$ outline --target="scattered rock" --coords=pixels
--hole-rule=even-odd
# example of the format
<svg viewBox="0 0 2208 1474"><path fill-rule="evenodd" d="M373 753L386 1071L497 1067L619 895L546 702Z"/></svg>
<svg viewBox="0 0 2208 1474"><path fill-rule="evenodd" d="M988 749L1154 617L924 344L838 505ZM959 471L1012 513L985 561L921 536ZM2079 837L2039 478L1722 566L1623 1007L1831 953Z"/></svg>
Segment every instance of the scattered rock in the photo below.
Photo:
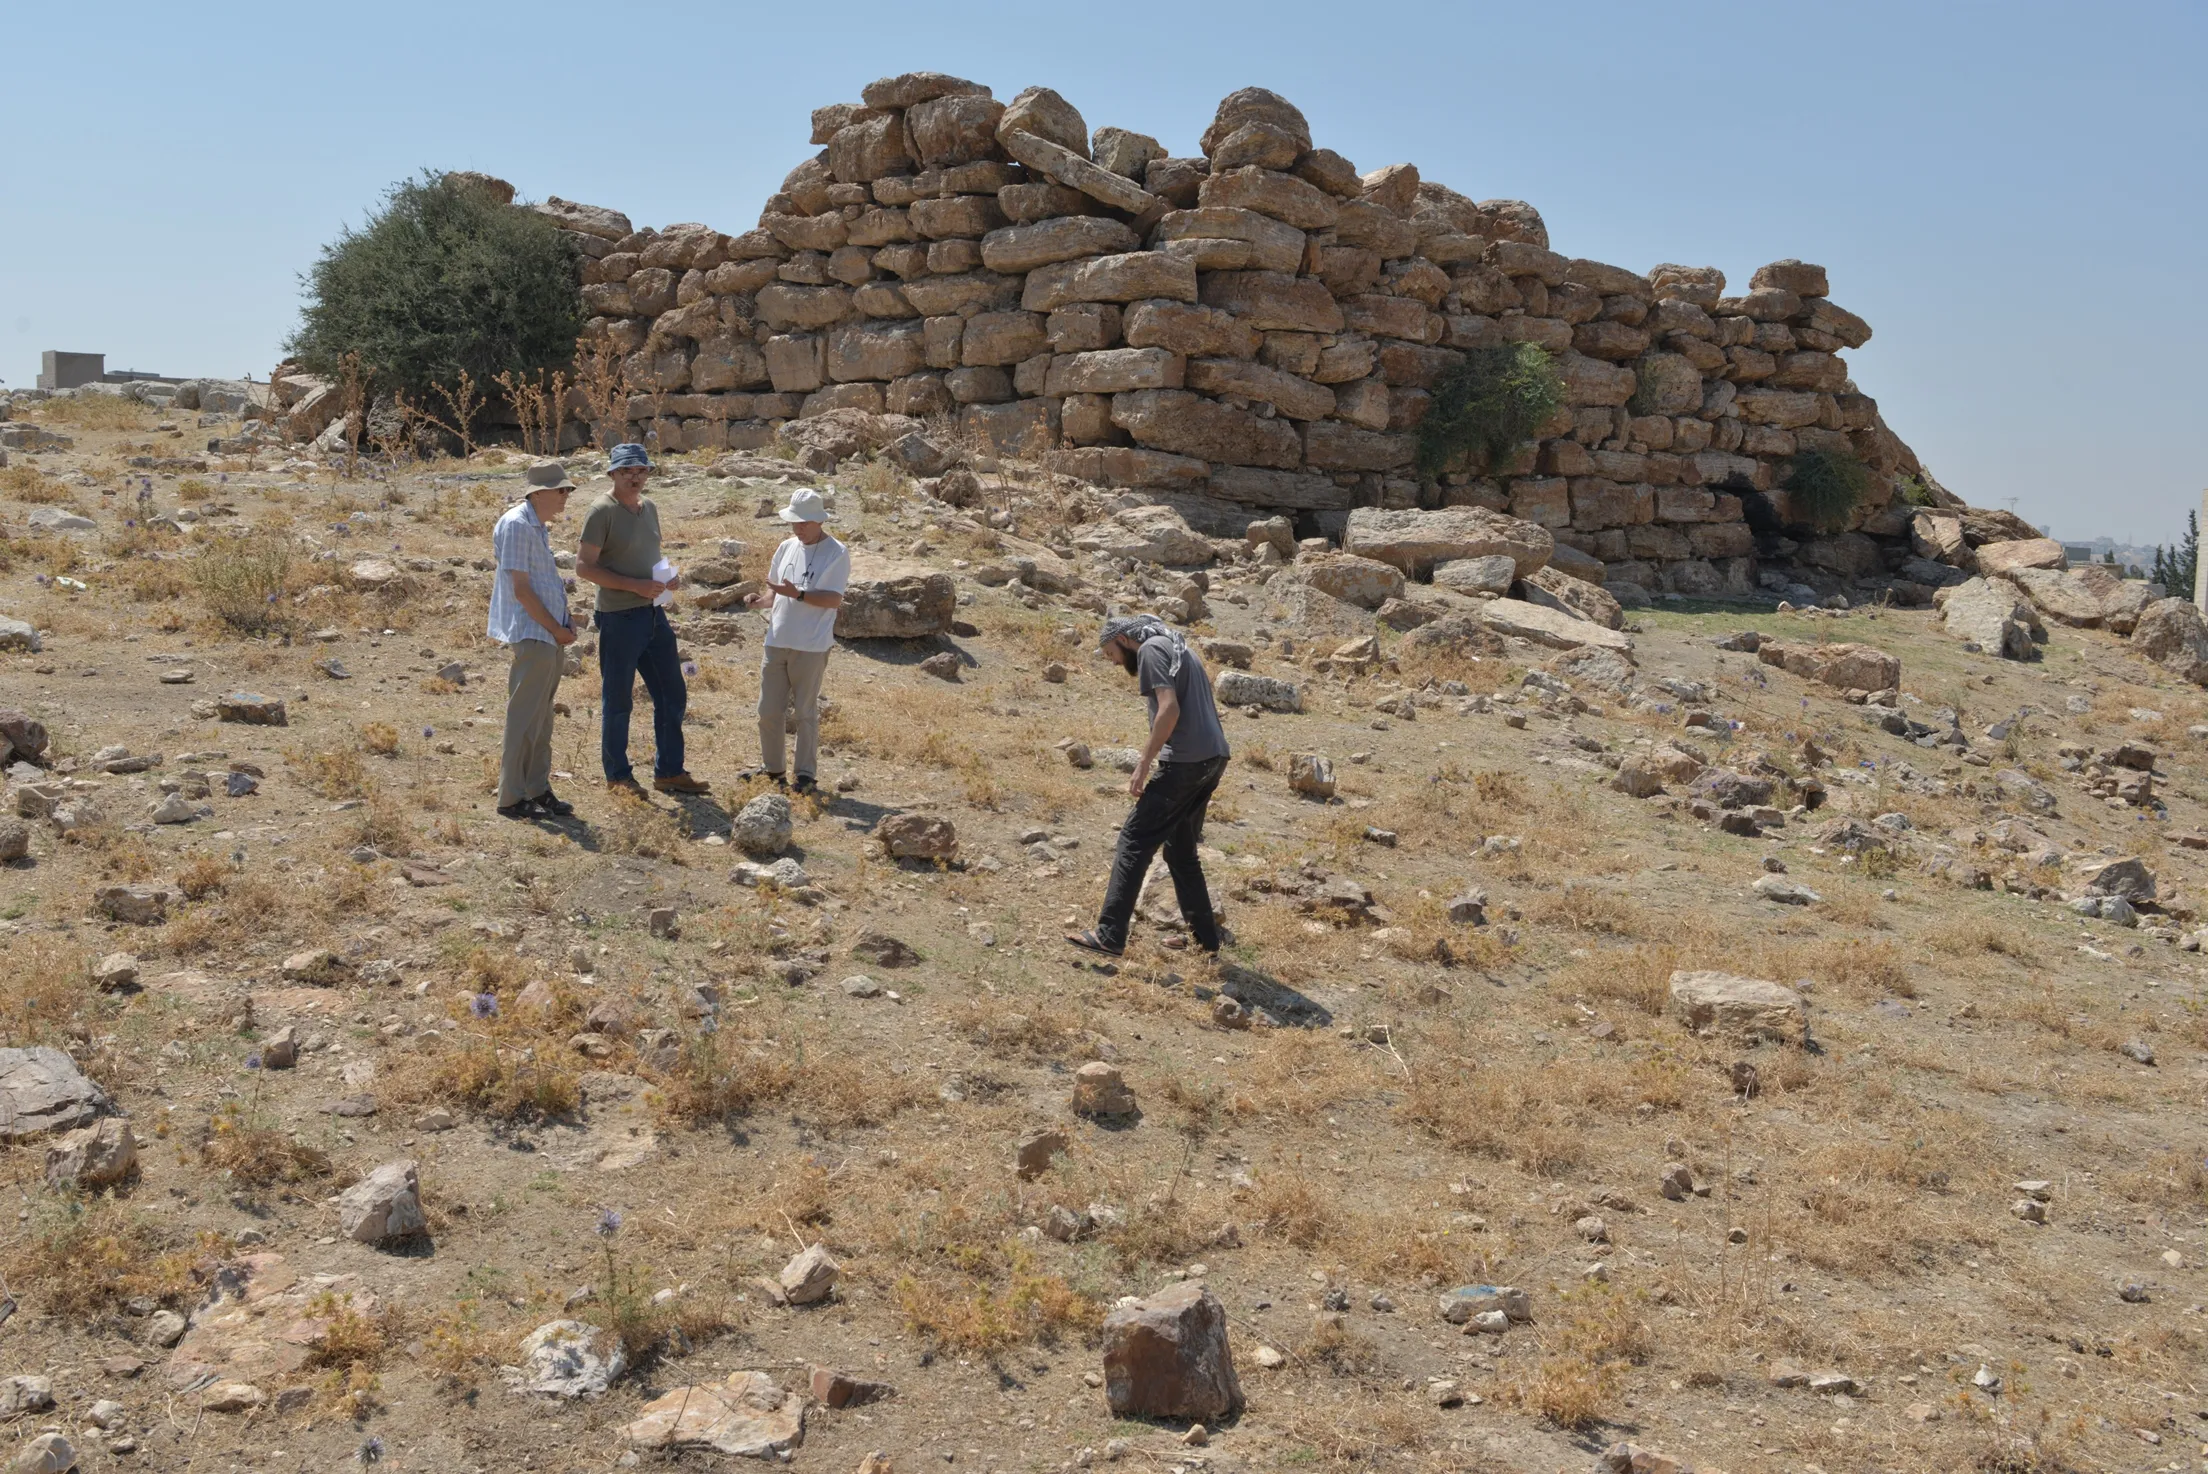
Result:
<svg viewBox="0 0 2208 1474"><path fill-rule="evenodd" d="M955 828L951 821L940 817L907 813L892 816L881 821L874 833L892 859L913 859L947 862L956 858L958 846Z"/></svg>
<svg viewBox="0 0 2208 1474"><path fill-rule="evenodd" d="M1806 887L1786 880L1779 874L1766 874L1754 882L1751 889L1763 899L1782 905L1805 906L1822 901L1822 896Z"/></svg>
<svg viewBox="0 0 2208 1474"><path fill-rule="evenodd" d="M17 1375L0 1380L0 1419L11 1419L44 1411L54 1405L51 1379L43 1376Z"/></svg>
<svg viewBox="0 0 2208 1474"><path fill-rule="evenodd" d="M378 1245L424 1232L427 1224L419 1201L418 1164L410 1159L381 1164L339 1197L339 1227L344 1236L357 1242Z"/></svg>
<svg viewBox="0 0 2208 1474"><path fill-rule="evenodd" d="M1306 797L1324 800L1331 799L1336 794L1336 779L1331 761L1324 755L1312 753L1300 753L1291 755L1288 777L1290 791Z"/></svg>
<svg viewBox="0 0 2208 1474"><path fill-rule="evenodd" d="M1138 1110L1136 1099L1125 1083L1121 1071L1115 1066L1099 1060L1082 1065L1076 1072L1071 1107L1076 1114L1093 1117L1130 1115Z"/></svg>
<svg viewBox="0 0 2208 1474"><path fill-rule="evenodd" d="M217 717L222 722L252 725L288 726L288 716L285 701L253 692L237 691L223 694L215 700Z"/></svg>
<svg viewBox="0 0 2208 1474"><path fill-rule="evenodd" d="M110 953L98 963L94 971L94 979L101 992L116 992L136 986L139 980L139 962L135 956L126 952Z"/></svg>
<svg viewBox="0 0 2208 1474"><path fill-rule="evenodd" d="M168 887L133 884L101 886L94 891L94 902L98 909L112 920L135 925L160 925L166 922L170 903L180 897Z"/></svg>
<svg viewBox="0 0 2208 1474"><path fill-rule="evenodd" d="M678 1387L647 1404L636 1419L621 1428L621 1437L632 1449L710 1448L734 1456L783 1459L803 1443L805 1397L780 1389L766 1373L738 1370L721 1383Z"/></svg>
<svg viewBox="0 0 2208 1474"><path fill-rule="evenodd" d="M834 1409L865 1405L894 1396L895 1388L887 1383L863 1379L851 1373L816 1365L811 1368L810 1389L813 1400L820 1405Z"/></svg>
<svg viewBox="0 0 2208 1474"><path fill-rule="evenodd" d="M137 1142L129 1120L121 1117L110 1117L64 1134L48 1146L44 1166L47 1185L56 1189L72 1186L81 1189L111 1186L127 1179L137 1169Z"/></svg>
<svg viewBox="0 0 2208 1474"><path fill-rule="evenodd" d="M1219 672L1214 682L1214 698L1219 707L1255 707L1275 712L1296 713L1303 711L1303 698L1298 686L1288 681L1252 674L1235 668Z"/></svg>
<svg viewBox="0 0 2208 1474"><path fill-rule="evenodd" d="M504 1370L509 1386L516 1392L566 1399L601 1396L626 1369L626 1355L618 1335L584 1322L562 1319L539 1326L521 1341L522 1365Z"/></svg>
<svg viewBox="0 0 2208 1474"><path fill-rule="evenodd" d="M107 1093L82 1074L67 1054L48 1045L23 1048L0 1048L0 1141L27 1141L46 1134L89 1126L112 1107Z"/></svg>
<svg viewBox="0 0 2208 1474"><path fill-rule="evenodd" d="M1799 1043L1806 1039L1807 1017L1805 1004L1793 990L1777 983L1713 971L1676 971L1670 976L1670 1013L1695 1033L1720 1032L1744 1039Z"/></svg>
<svg viewBox="0 0 2208 1474"><path fill-rule="evenodd" d="M1034 1180L1047 1171L1053 1158L1069 1150L1070 1144L1065 1132L1055 1127L1033 1132L1021 1139L1016 1148L1016 1172L1024 1180Z"/></svg>
<svg viewBox="0 0 2208 1474"><path fill-rule="evenodd" d="M1108 1405L1115 1416L1201 1419L1212 1423L1236 1415L1243 1406L1243 1394L1233 1368L1224 1307L1201 1281L1188 1279L1148 1298L1120 1304L1108 1316L1103 1327L1103 1364Z"/></svg>
<svg viewBox="0 0 2208 1474"><path fill-rule="evenodd" d="M920 955L904 942L883 932L870 929L863 932L852 947L850 955L863 961L894 969L917 965L921 960Z"/></svg>
<svg viewBox="0 0 2208 1474"><path fill-rule="evenodd" d="M70 1441L60 1432L45 1432L31 1439L20 1448L9 1465L10 1474L66 1474L77 1467L77 1453Z"/></svg>
<svg viewBox="0 0 2208 1474"><path fill-rule="evenodd" d="M814 1244L792 1258L780 1272L779 1283L786 1300L793 1305L815 1304L828 1298L840 1273L840 1266L822 1245Z"/></svg>
<svg viewBox="0 0 2208 1474"><path fill-rule="evenodd" d="M2030 660L2035 653L2032 634L2037 622L2030 605L2009 582L1978 577L1938 592L1939 617L1950 633L1990 655L2015 660ZM2203 660L2208 662L2208 632L2202 639Z"/></svg>
<svg viewBox="0 0 2208 1474"><path fill-rule="evenodd" d="M745 804L731 822L730 840L747 853L760 858L779 856L790 844L794 829L792 809L788 799L779 793L767 793L754 798Z"/></svg>
<svg viewBox="0 0 2208 1474"><path fill-rule="evenodd" d="M941 680L954 683L958 681L962 668L960 657L953 651L942 651L928 657L920 662L918 668L924 673Z"/></svg>

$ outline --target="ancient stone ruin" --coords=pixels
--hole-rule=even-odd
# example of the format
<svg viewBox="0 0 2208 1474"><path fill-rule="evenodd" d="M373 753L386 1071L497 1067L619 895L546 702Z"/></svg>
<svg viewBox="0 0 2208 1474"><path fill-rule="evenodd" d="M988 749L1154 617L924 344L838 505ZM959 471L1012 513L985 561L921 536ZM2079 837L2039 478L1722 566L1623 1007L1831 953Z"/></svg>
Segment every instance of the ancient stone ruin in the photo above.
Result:
<svg viewBox="0 0 2208 1474"><path fill-rule="evenodd" d="M618 212L552 198L541 205L579 244L589 336L624 355L629 435L672 449L764 447L782 423L836 409L953 418L970 442L1169 501L1200 531L1235 537L1254 515L1295 514L1304 530L1338 537L1350 508L1477 505L1536 522L1603 565L1609 583L1691 594L1743 593L1757 587L1757 532L1806 564L1849 578L1892 573L1910 552L1903 477L1937 492L1839 356L1869 339L1870 325L1830 300L1825 269L1789 259L1762 267L1738 296L1715 268L1661 264L1642 272L1554 252L1538 211L1518 200L1473 201L1399 163L1366 172L1313 140L1302 112L1273 92L1249 87L1223 100L1194 157L1171 157L1155 138L1088 122L1054 90L1032 87L1003 104L982 85L939 73L884 78L812 117L819 153L795 167L752 229L733 236L701 223L637 230ZM1414 437L1435 380L1469 349L1524 341L1554 353L1568 402L1510 464L1422 483L1413 473ZM1819 446L1860 457L1874 479L1844 532L1809 537L1781 487L1789 457Z"/></svg>

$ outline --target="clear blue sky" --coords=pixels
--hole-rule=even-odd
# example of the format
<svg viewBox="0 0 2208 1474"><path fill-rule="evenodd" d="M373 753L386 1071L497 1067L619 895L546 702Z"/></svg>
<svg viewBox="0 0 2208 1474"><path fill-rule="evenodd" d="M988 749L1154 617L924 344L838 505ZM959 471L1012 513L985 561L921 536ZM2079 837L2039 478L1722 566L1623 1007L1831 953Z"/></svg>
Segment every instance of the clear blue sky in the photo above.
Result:
<svg viewBox="0 0 2208 1474"><path fill-rule="evenodd" d="M1829 266L1835 300L1869 318L1877 337L1853 356L1855 377L1944 482L1978 505L2009 505L2063 536L2171 540L2208 479L2201 401L2208 390L2208 229L2208 9L2197 3L1737 5L904 5L426 4L391 0L370 7L20 4L9 8L0 60L0 378L30 384L41 348L105 351L111 368L265 376L295 318L298 273L391 182L426 166L488 170L535 199L551 193L619 208L643 225L694 219L742 230L786 171L808 154L808 113L894 71L936 68L988 82L1002 98L1031 83L1057 87L1096 125L1133 127L1189 154L1220 96L1244 84L1273 87L1302 106L1317 138L1367 169L1400 160L1473 197L1522 197L1543 212L1556 249L1642 269L1661 261L1720 265L1738 287L1761 261L1793 255Z"/></svg>

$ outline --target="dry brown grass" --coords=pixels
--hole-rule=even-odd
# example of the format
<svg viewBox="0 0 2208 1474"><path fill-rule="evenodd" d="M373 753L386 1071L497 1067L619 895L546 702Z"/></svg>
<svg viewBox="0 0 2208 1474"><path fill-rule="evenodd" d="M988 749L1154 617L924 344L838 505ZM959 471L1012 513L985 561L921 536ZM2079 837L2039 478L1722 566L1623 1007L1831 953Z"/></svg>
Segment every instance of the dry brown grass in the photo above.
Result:
<svg viewBox="0 0 2208 1474"><path fill-rule="evenodd" d="M0 971L0 1037L11 1045L62 1044L72 1036L83 1034L99 1007L99 996L91 985L85 953L74 943L50 934L34 933L9 940L10 960Z"/></svg>
<svg viewBox="0 0 2208 1474"><path fill-rule="evenodd" d="M144 1296L169 1307L183 1305L194 1293L191 1268L202 1257L223 1247L219 1237L206 1234L196 1246L186 1246L156 1228L147 1216L110 1200L41 1199L21 1237L5 1250L5 1279L16 1291L30 1294L46 1314L78 1320L116 1310L127 1301Z"/></svg>

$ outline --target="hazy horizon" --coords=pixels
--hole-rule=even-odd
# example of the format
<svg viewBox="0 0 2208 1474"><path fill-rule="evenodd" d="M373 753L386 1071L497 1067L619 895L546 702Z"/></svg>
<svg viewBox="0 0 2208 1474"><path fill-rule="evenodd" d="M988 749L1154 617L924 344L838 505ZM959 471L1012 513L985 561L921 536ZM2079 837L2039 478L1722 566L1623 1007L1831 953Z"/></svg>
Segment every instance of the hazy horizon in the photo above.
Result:
<svg viewBox="0 0 2208 1474"><path fill-rule="evenodd" d="M1876 337L1849 357L1854 377L1943 483L1978 506L2009 507L2065 539L2174 542L2208 478L2193 421L2208 378L2194 349L2208 316L2192 278L2202 233L2204 113L2192 75L2208 26L2197 6L1861 6L1835 13L1710 4L1648 13L1617 4L1541 13L1480 7L1399 7L1362 30L1315 6L1128 12L1115 32L993 4L923 21L893 6L846 7L826 39L802 16L637 6L614 15L569 4L444 8L386 5L371 32L348 15L251 6L204 27L155 6L26 9L11 19L11 87L0 108L13 149L0 251L0 380L29 386L43 348L106 353L109 366L183 375L266 376L296 320L299 275L342 227L359 224L391 184L424 168L485 170L536 200L554 194L620 209L641 225L694 219L739 232L810 146L808 112L898 70L943 69L987 83L1003 98L1032 83L1057 87L1096 125L1129 126L1189 154L1219 97L1241 85L1272 86L1306 111L1316 139L1368 169L1400 160L1476 198L1523 198L1542 212L1556 250L1645 270L1661 260L1720 266L1738 291L1759 263L1792 255L1827 266L1835 300L1871 321Z"/></svg>

